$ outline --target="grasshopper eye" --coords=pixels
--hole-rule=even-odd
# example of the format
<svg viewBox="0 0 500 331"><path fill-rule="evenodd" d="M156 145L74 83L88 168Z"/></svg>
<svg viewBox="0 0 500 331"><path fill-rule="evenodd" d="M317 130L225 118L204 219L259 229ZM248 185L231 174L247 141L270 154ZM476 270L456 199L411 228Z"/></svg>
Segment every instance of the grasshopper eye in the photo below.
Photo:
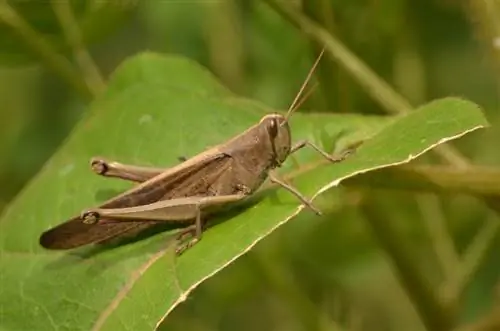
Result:
<svg viewBox="0 0 500 331"><path fill-rule="evenodd" d="M277 120L273 118L270 122L268 127L268 131L271 137L275 138L278 134L278 127L279 125Z"/></svg>

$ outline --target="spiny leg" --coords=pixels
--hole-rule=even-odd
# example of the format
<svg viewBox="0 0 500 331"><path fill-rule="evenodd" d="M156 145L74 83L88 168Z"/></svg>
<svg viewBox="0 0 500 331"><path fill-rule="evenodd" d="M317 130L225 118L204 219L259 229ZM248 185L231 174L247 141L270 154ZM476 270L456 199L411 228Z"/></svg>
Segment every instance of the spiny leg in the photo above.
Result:
<svg viewBox="0 0 500 331"><path fill-rule="evenodd" d="M194 234L196 230L196 226L197 225L193 224L185 228L184 228L177 233L176 237L176 241L179 242L183 242L187 236L194 236Z"/></svg>
<svg viewBox="0 0 500 331"><path fill-rule="evenodd" d="M117 222L143 221L180 222L187 222L197 218L200 209L221 206L230 203L238 202L247 196L239 193L232 195L228 195L201 197L190 197L162 200L144 205L139 205L131 207L115 208L96 208L84 211L80 217L83 223L90 224L96 224L102 219Z"/></svg>
<svg viewBox="0 0 500 331"><path fill-rule="evenodd" d="M269 178L272 182L277 184L286 189L293 194L305 205L316 213L316 214L321 215L321 212L315 207L314 206L311 201L310 201L300 193L297 189L276 177L273 173L269 173Z"/></svg>
<svg viewBox="0 0 500 331"><path fill-rule="evenodd" d="M162 173L165 169L158 168L137 166L124 164L118 162L112 161L108 161L104 159L98 158L93 158L91 161L91 169L97 174L106 177L112 177L131 181L140 183L148 180Z"/></svg>
<svg viewBox="0 0 500 331"><path fill-rule="evenodd" d="M184 237L188 233L192 234L193 236L191 239L184 244L180 244L175 251L176 255L180 255L184 253L188 249L192 247L201 240L203 231L203 226L201 216L201 210L202 209L198 208L195 224L192 225L181 232L177 239L178 241ZM194 235L193 234L194 231Z"/></svg>
<svg viewBox="0 0 500 331"><path fill-rule="evenodd" d="M180 230L179 232L176 236L176 240L179 242L180 242L184 241L187 236L195 236L197 231L197 226L196 222L193 224L192 224L189 226ZM202 222L201 228L203 232L204 231L206 230L206 223L204 222Z"/></svg>
<svg viewBox="0 0 500 331"><path fill-rule="evenodd" d="M229 203L237 202L245 198L247 195L239 194L230 195L201 197L189 197L158 201L150 204L131 207L117 208L98 208L85 211L80 216L82 222L89 225L94 224L98 225L100 221L109 222L132 222L142 221L146 222L150 221L161 222L180 222L189 224L178 236L179 240L188 233L194 233L194 237L185 245L180 247L176 250L177 254L183 253L187 248L191 247L201 239L203 230L203 226L201 214L203 208L214 207L220 206ZM195 224L191 223L194 218Z"/></svg>

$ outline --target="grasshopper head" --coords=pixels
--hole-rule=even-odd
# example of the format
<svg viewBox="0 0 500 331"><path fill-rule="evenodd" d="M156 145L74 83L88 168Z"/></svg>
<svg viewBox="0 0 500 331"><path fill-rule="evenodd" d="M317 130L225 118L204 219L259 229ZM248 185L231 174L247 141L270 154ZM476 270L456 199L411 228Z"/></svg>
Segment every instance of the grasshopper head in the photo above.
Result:
<svg viewBox="0 0 500 331"><path fill-rule="evenodd" d="M280 166L285 161L288 156L290 152L291 146L291 138L290 129L286 117L282 115L278 114L271 114L266 116L261 119L260 124L263 124L267 131L270 140L273 153L273 160L276 166Z"/></svg>

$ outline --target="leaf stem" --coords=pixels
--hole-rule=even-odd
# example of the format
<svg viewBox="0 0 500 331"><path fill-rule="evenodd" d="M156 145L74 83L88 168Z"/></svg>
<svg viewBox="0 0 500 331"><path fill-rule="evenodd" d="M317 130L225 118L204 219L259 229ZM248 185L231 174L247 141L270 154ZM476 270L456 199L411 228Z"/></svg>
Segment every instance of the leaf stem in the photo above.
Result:
<svg viewBox="0 0 500 331"><path fill-rule="evenodd" d="M93 96L92 93L73 66L70 61L63 56L57 53L53 46L48 42L44 36L32 28L5 0L0 0L0 20L15 32L19 37L21 41L25 43L27 47L31 49L45 64L49 68L61 78L74 88L84 99L91 100Z"/></svg>
<svg viewBox="0 0 500 331"><path fill-rule="evenodd" d="M99 94L104 91L106 85L98 67L90 55L86 47L77 21L74 15L69 1L52 0L51 2L54 13L55 12L65 36L67 42L72 48L74 58L82 73L87 86L94 96Z"/></svg>

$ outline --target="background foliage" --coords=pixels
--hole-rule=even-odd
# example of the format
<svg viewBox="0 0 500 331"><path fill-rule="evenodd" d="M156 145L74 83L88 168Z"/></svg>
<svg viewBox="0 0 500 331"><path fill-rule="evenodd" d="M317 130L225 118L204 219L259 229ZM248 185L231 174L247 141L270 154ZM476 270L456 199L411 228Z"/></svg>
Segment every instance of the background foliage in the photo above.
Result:
<svg viewBox="0 0 500 331"><path fill-rule="evenodd" d="M319 46L307 37L320 38L320 33L301 24L300 18L307 17L318 22L375 72L415 106L432 99L452 95L465 97L483 106L492 126L489 130L461 139L455 146L476 165L493 166L500 160L498 121L498 83L500 56L498 44L500 9L499 1L393 0L359 0L355 1L313 0L286 3L285 10L274 1L108 1L74 0L69 7L66 2L0 1L0 93L2 104L0 108L0 205L6 205L54 152L86 111L88 103L103 90L108 76L126 57L145 49L187 56L208 67L233 92L256 99L276 108L286 108L293 98ZM391 183L349 186L329 196L334 203L322 222L300 217L278 231L249 254L202 285L161 327L166 330L301 329L310 330L317 320L327 320L332 329L421 330L426 329L407 294L411 291L403 280L391 251L368 225L379 220L392 224L402 244L408 246L420 271L431 284L452 284L455 278L465 279L464 294L457 298L446 298L446 285L438 289L445 302L451 302L463 330L492 330L499 326L495 289L500 271L495 253L499 248L496 201L460 194L438 194L387 190ZM383 114L395 110L376 97L345 68L347 64L324 59L318 71L319 87L303 108L322 112ZM457 277L457 264L464 262L470 277ZM472 167L468 179L480 178L484 173ZM302 15L298 20L288 12L289 8ZM424 160L434 164L439 159L428 155ZM495 184L494 172L488 182ZM456 169L463 164L455 160Z"/></svg>

